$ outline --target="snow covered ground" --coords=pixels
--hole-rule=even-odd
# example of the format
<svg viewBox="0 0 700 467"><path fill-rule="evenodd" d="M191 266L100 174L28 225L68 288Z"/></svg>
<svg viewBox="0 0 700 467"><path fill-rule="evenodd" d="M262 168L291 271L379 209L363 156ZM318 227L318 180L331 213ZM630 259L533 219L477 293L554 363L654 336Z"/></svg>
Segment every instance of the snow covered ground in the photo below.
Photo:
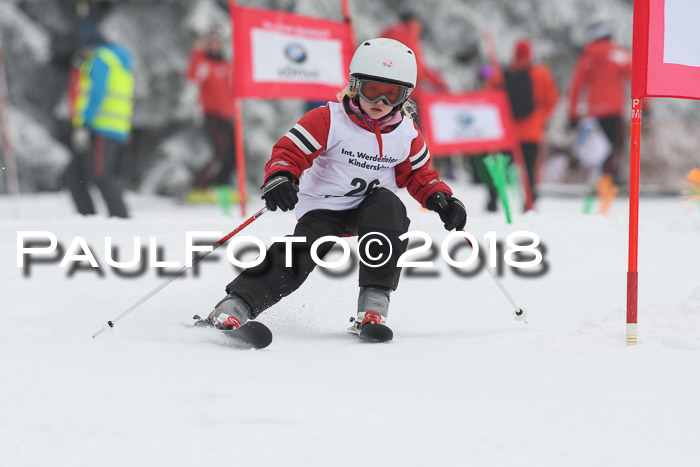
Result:
<svg viewBox="0 0 700 467"><path fill-rule="evenodd" d="M0 466L181 466L204 465L268 466L340 466L373 465L410 466L610 466L697 465L700 430L700 270L700 211L676 198L643 199L641 207L639 311L640 345L624 346L627 252L627 200L618 199L607 217L581 215L582 199L543 198L537 214L517 216L514 225L506 225L501 214L483 214L484 194L473 187L456 186L470 213L467 229L479 238L493 230L501 241L513 230L530 230L541 236L550 270L540 278L524 279L506 268L502 280L517 302L529 310L529 325L513 321L511 307L485 271L471 278L458 277L440 258L435 260L439 277L421 278L406 276L392 298L390 320L396 339L388 344L361 344L344 330L357 302L356 274L334 279L316 271L301 289L259 317L274 331L273 345L262 351L233 349L222 344L215 334L183 328L194 313L207 314L235 273L223 255L201 266L199 277L180 278L117 324L113 331L92 340L92 334L163 280L152 268L136 279L119 278L104 262L104 238L111 235L125 257L131 256L133 237L156 236L169 261L184 261L185 231L228 231L241 224L241 216L224 217L217 207L185 207L164 199L128 195L135 218L127 221L75 216L67 193L34 195L22 198L17 218L9 198L0 198L0 283L3 287L0 326ZM75 236L84 236L101 265L104 276L81 269L71 277L56 263L33 265L28 278L17 265L17 231L51 230L65 248ZM268 213L243 231L264 240L291 232L295 221L290 214ZM435 213L425 212L404 194L414 230L427 231L437 244L446 236Z"/></svg>

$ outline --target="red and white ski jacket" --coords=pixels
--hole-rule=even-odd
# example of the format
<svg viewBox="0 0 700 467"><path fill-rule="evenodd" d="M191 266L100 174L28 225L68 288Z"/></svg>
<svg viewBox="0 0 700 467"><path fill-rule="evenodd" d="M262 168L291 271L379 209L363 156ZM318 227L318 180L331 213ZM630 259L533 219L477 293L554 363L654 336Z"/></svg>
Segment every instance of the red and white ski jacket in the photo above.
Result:
<svg viewBox="0 0 700 467"><path fill-rule="evenodd" d="M428 197L435 192L453 193L449 187L439 179L437 172L429 168L430 154L423 138L413 120L404 116L399 112L377 121L358 115L347 98L342 102L329 102L327 106L311 110L286 134L274 145L270 161L265 166L265 181L278 172L288 172L300 180L299 202L296 208L296 217L301 218L306 212L317 209L345 210L357 207L373 189L382 187L394 192L399 188L405 188L424 207Z"/></svg>
<svg viewBox="0 0 700 467"><path fill-rule="evenodd" d="M358 115L347 98L342 102L329 102L327 106L311 110L285 135L273 147L271 160L265 165L265 181L278 172L288 172L299 179L299 202L296 209L297 218L314 209L346 210L357 207L372 190L380 187L396 192L398 188L405 188L423 206L430 195L438 191L452 195L451 190L430 167L430 153L416 124L410 119L399 113L388 116L378 122Z"/></svg>

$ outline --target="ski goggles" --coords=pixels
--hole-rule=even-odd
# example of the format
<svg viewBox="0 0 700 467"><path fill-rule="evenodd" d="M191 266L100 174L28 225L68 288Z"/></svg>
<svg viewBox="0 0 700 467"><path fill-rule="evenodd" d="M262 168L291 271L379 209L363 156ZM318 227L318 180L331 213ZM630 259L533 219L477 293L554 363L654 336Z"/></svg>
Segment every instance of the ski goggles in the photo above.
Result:
<svg viewBox="0 0 700 467"><path fill-rule="evenodd" d="M376 103L382 100L388 105L393 107L403 103L411 92L411 88L407 86L365 79L359 80L358 91L361 97L371 103Z"/></svg>

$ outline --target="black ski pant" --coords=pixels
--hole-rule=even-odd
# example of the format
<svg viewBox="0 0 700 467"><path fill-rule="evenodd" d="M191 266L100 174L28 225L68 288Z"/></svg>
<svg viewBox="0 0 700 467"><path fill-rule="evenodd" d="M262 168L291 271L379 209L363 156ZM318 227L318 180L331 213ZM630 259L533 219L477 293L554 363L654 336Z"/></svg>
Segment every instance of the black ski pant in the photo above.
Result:
<svg viewBox="0 0 700 467"><path fill-rule="evenodd" d="M612 147L610 154L603 163L603 173L608 174L612 176L616 184L620 184L618 173L619 157L623 147L623 132L624 126L622 117L618 115L598 118L598 121L603 132L608 139Z"/></svg>
<svg viewBox="0 0 700 467"><path fill-rule="evenodd" d="M521 143L521 149L527 174L528 175L529 185L533 200L533 202L537 200L538 196L536 188L536 175L535 171L537 158L539 150L539 143Z"/></svg>
<svg viewBox="0 0 700 467"><path fill-rule="evenodd" d="M232 119L222 117L215 115L206 115L205 118L206 127L213 150L213 157L198 174L196 183L196 187L201 189L205 188L212 183L216 185L228 185L231 181L231 177L235 168L235 144L233 123ZM218 166L218 171L215 176L213 173Z"/></svg>
<svg viewBox="0 0 700 467"><path fill-rule="evenodd" d="M128 214L126 206L123 200L121 185L117 178L118 165L120 152L123 146L121 142L92 132L90 147L87 152L81 153L74 151L72 159L65 171L64 178L79 213L85 215L95 214L96 212L93 202L88 190L89 184L94 183L97 187L106 204L110 216L127 218Z"/></svg>
<svg viewBox="0 0 700 467"><path fill-rule="evenodd" d="M285 243L275 243L267 251L265 259L260 265L246 270L226 287L227 293L234 293L241 297L251 308L251 319L299 288L317 265L311 257L311 246L318 239L325 236L334 236L339 237L345 234L354 234L362 238L366 233L377 232L384 234L390 241L392 251L389 261L381 267L371 267L360 262L359 287L375 286L395 290L398 285L401 269L397 265L398 258L406 251L407 241L400 241L398 237L407 232L410 222L406 214L406 208L395 194L385 189L379 189L367 196L357 208L339 211L321 209L308 212L300 218L292 235L306 237L305 243L292 243L292 262L290 267L285 267ZM374 258L384 253L384 258L388 257L388 246L372 243L369 253ZM332 247L334 242L325 242L318 247L317 254L322 260Z"/></svg>

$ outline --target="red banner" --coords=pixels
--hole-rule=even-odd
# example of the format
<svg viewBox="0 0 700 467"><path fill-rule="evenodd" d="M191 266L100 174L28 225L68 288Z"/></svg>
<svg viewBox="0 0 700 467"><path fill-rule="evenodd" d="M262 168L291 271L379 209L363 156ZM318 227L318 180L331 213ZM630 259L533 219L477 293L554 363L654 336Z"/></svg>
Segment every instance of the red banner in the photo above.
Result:
<svg viewBox="0 0 700 467"><path fill-rule="evenodd" d="M504 91L490 90L455 95L445 94L422 93L419 104L420 122L424 135L429 142L431 154L438 156L446 156L458 152L463 154L492 153L502 151L510 151L518 146L517 138L507 95Z"/></svg>
<svg viewBox="0 0 700 467"><path fill-rule="evenodd" d="M311 100L329 100L334 98L338 91L346 86L349 65L354 49L350 24L346 22L318 19L277 11L234 6L232 16L234 35L234 90L238 98L265 98L269 99L296 98Z"/></svg>
<svg viewBox="0 0 700 467"><path fill-rule="evenodd" d="M635 0L634 5L633 69L632 82L632 98L649 97L672 97L700 99L700 49L697 45L700 41L700 29L697 24L700 13L700 3L696 0Z"/></svg>

